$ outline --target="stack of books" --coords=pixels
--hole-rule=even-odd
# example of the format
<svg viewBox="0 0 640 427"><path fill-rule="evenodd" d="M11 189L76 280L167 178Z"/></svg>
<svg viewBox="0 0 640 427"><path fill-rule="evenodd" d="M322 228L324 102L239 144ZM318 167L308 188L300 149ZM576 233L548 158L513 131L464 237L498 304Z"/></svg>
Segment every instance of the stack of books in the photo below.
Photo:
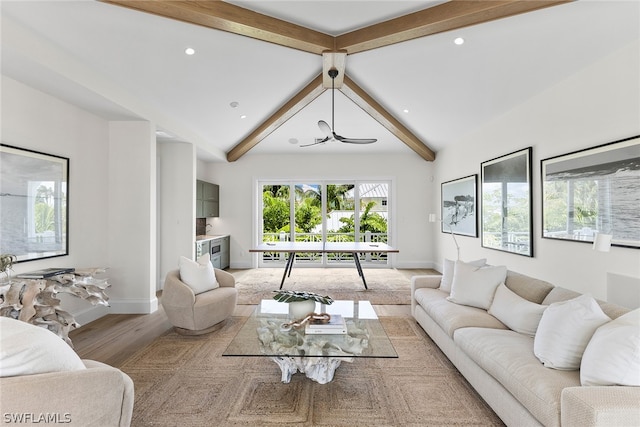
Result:
<svg viewBox="0 0 640 427"><path fill-rule="evenodd" d="M344 319L341 315L337 314L332 314L329 322L325 323L308 323L305 327L305 333L310 335L317 334L347 334L347 328L346 323Z"/></svg>

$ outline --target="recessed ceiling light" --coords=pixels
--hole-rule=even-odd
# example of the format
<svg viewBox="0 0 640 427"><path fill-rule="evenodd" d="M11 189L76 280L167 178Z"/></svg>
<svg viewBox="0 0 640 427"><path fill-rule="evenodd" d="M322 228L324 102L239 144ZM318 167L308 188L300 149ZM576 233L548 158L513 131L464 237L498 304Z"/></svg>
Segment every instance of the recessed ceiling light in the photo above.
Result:
<svg viewBox="0 0 640 427"><path fill-rule="evenodd" d="M189 47L185 49L185 54L190 55L194 55L195 53L195 49L194 49L190 47Z"/></svg>
<svg viewBox="0 0 640 427"><path fill-rule="evenodd" d="M244 119L248 116L244 115L241 115L240 118L242 119Z"/></svg>
<svg viewBox="0 0 640 427"><path fill-rule="evenodd" d="M231 108L237 108L239 105L239 103L235 101L234 101L229 104Z"/></svg>
<svg viewBox="0 0 640 427"><path fill-rule="evenodd" d="M405 109L407 108L403 109L403 112L408 114L409 113L409 109Z"/></svg>
<svg viewBox="0 0 640 427"><path fill-rule="evenodd" d="M294 138L291 138L287 141L291 144L298 144L299 140L298 142L298 139Z"/></svg>
<svg viewBox="0 0 640 427"><path fill-rule="evenodd" d="M457 45L461 45L464 44L465 41L464 38L460 37L458 37L454 39L454 43Z"/></svg>

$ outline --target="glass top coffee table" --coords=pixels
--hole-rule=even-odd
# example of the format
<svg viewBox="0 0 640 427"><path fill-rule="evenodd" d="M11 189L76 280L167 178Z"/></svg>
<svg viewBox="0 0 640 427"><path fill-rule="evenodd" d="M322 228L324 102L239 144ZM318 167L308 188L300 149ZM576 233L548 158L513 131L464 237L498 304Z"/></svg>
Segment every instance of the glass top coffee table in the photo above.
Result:
<svg viewBox="0 0 640 427"><path fill-rule="evenodd" d="M306 334L304 327L289 330L282 326L294 320L289 313L289 304L270 300L262 300L252 315L245 323L224 352L222 356L242 356L269 357L280 366L282 373L282 382L289 383L292 375L298 371L315 381L324 384L332 380L335 372L342 361L353 362L354 358L398 358L397 354L369 301L352 301L338 300L329 306L316 303L315 313L327 313L331 315L341 315L346 321L346 334Z"/></svg>

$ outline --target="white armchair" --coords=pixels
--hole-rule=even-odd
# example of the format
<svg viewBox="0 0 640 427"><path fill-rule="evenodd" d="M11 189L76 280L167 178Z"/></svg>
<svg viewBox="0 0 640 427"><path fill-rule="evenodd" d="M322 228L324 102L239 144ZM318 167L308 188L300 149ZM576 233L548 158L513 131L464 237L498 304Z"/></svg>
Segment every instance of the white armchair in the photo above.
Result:
<svg viewBox="0 0 640 427"><path fill-rule="evenodd" d="M237 297L237 291L235 287L235 279L233 275L220 269L214 269L216 279L219 284L218 288L197 294L186 284L180 280L179 270L172 270L167 274L161 299L162 304L169 320L177 332L186 335L198 335L210 332L220 327L222 322L232 315L235 308Z"/></svg>

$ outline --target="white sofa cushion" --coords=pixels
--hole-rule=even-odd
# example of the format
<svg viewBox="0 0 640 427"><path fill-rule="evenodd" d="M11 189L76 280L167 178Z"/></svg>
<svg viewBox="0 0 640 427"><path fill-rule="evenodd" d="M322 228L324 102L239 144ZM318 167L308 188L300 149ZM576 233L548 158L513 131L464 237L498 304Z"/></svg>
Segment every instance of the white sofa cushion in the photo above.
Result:
<svg viewBox="0 0 640 427"><path fill-rule="evenodd" d="M449 295L448 300L455 303L480 308L487 310L489 309L493 300L495 292L498 286L505 281L507 270L506 266L493 266L479 267L459 261L455 261L454 274L450 296Z"/></svg>
<svg viewBox="0 0 640 427"><path fill-rule="evenodd" d="M488 314L486 310L473 307L455 304L447 300L447 293L438 289L427 288L423 288L415 291L414 297L416 301L424 310L440 327L448 336L453 337L454 332L458 329L472 326L479 327L501 329L506 329L508 328L494 317Z"/></svg>
<svg viewBox="0 0 640 427"><path fill-rule="evenodd" d="M534 352L536 356L546 367L563 370L579 370L582 356L587 345L597 328L611 320L602 310L594 298L589 295L582 295L569 300L551 304L544 312L539 324L534 343Z"/></svg>
<svg viewBox="0 0 640 427"><path fill-rule="evenodd" d="M0 316L0 377L8 377L39 374L51 372L82 370L86 368L80 358L70 346L61 338L54 333L42 327L37 326L15 319Z"/></svg>
<svg viewBox="0 0 640 427"><path fill-rule="evenodd" d="M198 258L195 262L183 256L180 257L180 280L189 286L196 295L220 287L216 279L213 266L210 261L210 254L206 253Z"/></svg>
<svg viewBox="0 0 640 427"><path fill-rule="evenodd" d="M444 259L443 266L443 270L441 282L439 289L448 293L450 293L453 280L454 273L455 261L447 259ZM474 266L481 267L486 265L486 259L480 259L472 261L466 263Z"/></svg>
<svg viewBox="0 0 640 427"><path fill-rule="evenodd" d="M533 354L533 338L523 335L511 330L503 330L471 327L459 329L454 333L454 341L466 355L501 384L512 395L544 426L559 426L561 405L560 400L560 393L567 387L575 387L580 385L579 371L558 371L545 368ZM532 422L524 422L520 425L532 425Z"/></svg>
<svg viewBox="0 0 640 427"><path fill-rule="evenodd" d="M611 385L640 386L640 309L636 309L601 326L597 329L588 344L583 355L580 368L581 385L586 386L607 386Z"/></svg>
<svg viewBox="0 0 640 427"><path fill-rule="evenodd" d="M497 289L492 303L488 312L514 331L533 337L534 336L543 313L547 306L537 304L529 301L521 297L512 291L504 284L500 284Z"/></svg>

